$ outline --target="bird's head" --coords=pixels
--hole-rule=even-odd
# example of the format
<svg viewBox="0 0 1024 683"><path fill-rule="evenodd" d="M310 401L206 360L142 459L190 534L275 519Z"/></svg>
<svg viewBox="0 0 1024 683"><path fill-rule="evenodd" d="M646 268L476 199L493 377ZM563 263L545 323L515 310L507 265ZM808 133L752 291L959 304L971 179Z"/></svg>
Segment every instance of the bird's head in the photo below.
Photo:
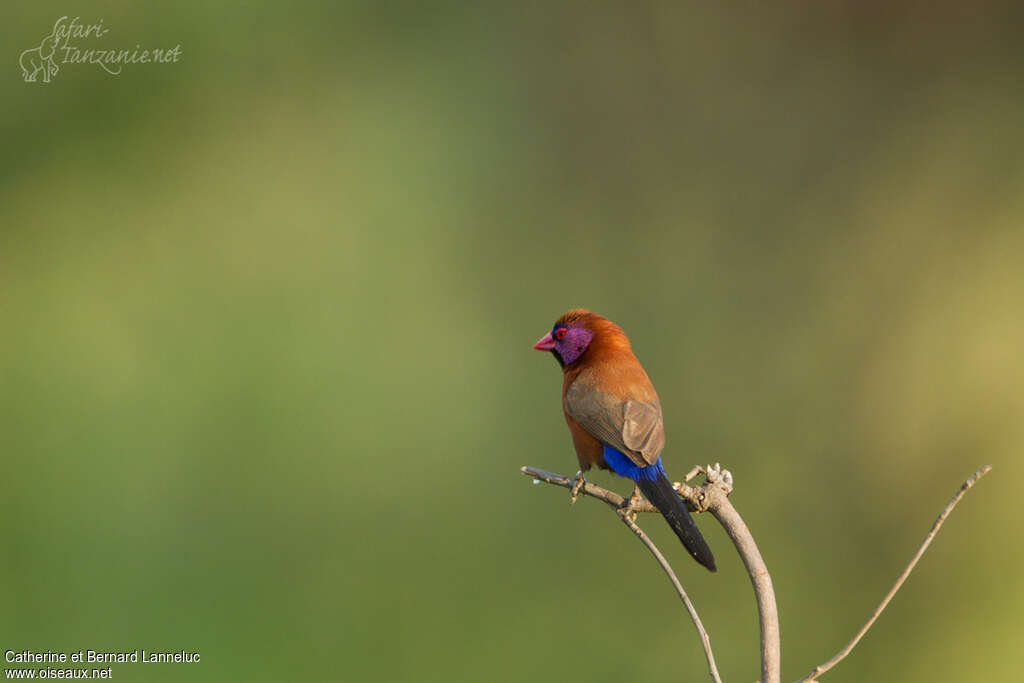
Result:
<svg viewBox="0 0 1024 683"><path fill-rule="evenodd" d="M578 361L587 351L599 330L598 321L608 322L599 316L584 309L572 309L557 319L550 332L546 333L533 347L537 351L551 351L558 362L564 368Z"/></svg>

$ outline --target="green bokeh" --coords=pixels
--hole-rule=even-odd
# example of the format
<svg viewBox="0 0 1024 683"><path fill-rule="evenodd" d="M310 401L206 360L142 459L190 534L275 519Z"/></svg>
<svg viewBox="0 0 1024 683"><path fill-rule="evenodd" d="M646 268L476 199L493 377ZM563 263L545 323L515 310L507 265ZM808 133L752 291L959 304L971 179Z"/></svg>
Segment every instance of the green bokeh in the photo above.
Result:
<svg viewBox="0 0 1024 683"><path fill-rule="evenodd" d="M576 464L559 410L556 364L529 348L563 309L583 304L621 323L653 379L665 409L670 474L720 460L738 479L733 500L754 532L775 580L782 622L784 679L793 680L835 652L876 605L958 483L985 461L996 467L953 515L915 574L859 648L826 681L1012 680L1019 675L1024 525L1014 491L1024 472L1024 132L1020 12L993 3L865 6L854 2L761 7L544 5L180 3L156 9L87 0L75 7L14 7L0 27L7 69L0 83L0 436L4 485L0 497L0 649L199 650L199 665L112 665L115 680L706 681L698 639L662 574L615 518L591 500L569 508L565 491L533 486L516 472L524 463L572 474ZM726 681L757 677L757 622L748 581L720 528L700 518L721 570L710 576L688 562L663 524L650 522L706 622ZM22 82L16 57L70 13L110 28L99 47L183 46L179 64L134 66L113 77L93 65L65 65L50 84Z"/></svg>

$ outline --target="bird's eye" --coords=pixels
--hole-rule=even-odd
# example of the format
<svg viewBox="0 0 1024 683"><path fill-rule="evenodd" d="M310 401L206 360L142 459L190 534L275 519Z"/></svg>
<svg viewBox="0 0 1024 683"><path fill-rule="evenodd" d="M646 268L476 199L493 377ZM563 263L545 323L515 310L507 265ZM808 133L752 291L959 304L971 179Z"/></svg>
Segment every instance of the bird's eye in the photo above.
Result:
<svg viewBox="0 0 1024 683"><path fill-rule="evenodd" d="M564 339L567 331L566 328L560 328L556 330L554 336L556 340L560 341Z"/></svg>

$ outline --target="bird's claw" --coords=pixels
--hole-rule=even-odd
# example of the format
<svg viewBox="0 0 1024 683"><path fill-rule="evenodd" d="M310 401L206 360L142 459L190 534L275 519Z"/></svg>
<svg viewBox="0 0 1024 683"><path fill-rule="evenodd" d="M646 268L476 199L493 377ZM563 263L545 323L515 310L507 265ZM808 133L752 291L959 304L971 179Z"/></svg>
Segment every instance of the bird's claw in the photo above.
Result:
<svg viewBox="0 0 1024 683"><path fill-rule="evenodd" d="M640 494L638 486L634 485L633 491L629 498L625 499L618 509L619 514L624 518L628 518L632 522L636 522L637 512L636 508L643 499Z"/></svg>
<svg viewBox="0 0 1024 683"><path fill-rule="evenodd" d="M586 482L583 476L582 471L578 471L575 478L571 491L570 505L574 505L578 497L580 490L582 489Z"/></svg>

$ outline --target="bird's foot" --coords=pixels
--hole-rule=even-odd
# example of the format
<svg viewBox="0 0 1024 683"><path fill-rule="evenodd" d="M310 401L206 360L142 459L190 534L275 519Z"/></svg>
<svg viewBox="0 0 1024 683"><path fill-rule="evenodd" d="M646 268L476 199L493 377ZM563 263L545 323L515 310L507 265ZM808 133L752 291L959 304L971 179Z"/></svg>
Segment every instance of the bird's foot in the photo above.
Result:
<svg viewBox="0 0 1024 683"><path fill-rule="evenodd" d="M618 509L618 513L623 517L635 522L637 515L637 506L644 500L640 494L638 485L634 483L634 488L632 493L629 498L625 499Z"/></svg>
<svg viewBox="0 0 1024 683"><path fill-rule="evenodd" d="M571 491L570 505L574 505L578 497L580 490L582 489L586 482L581 471L577 471Z"/></svg>

